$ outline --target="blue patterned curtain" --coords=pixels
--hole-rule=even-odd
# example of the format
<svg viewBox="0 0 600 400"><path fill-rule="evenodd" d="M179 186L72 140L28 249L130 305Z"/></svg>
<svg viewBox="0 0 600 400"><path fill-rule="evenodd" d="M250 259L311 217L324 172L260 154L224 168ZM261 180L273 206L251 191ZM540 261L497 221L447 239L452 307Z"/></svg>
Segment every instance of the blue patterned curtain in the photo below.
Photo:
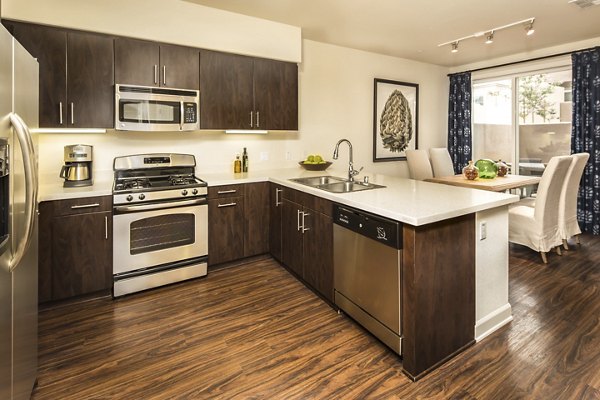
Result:
<svg viewBox="0 0 600 400"><path fill-rule="evenodd" d="M582 231L592 233L596 235L600 235L600 46L592 49L577 52L572 54L572 75L573 115L571 148L573 153L586 152L590 153L590 159L584 171L578 195L578 220Z"/></svg>
<svg viewBox="0 0 600 400"><path fill-rule="evenodd" d="M471 146L472 142L471 133L471 72L465 72L450 75L449 105L448 112L448 150L453 161L455 173L461 173L463 167L467 165L469 160L471 160Z"/></svg>

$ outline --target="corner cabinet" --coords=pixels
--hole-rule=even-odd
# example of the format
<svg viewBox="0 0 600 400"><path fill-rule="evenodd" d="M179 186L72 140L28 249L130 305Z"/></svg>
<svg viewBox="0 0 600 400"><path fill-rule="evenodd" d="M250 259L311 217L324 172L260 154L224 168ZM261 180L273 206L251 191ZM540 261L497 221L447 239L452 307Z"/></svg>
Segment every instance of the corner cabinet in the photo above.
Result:
<svg viewBox="0 0 600 400"><path fill-rule="evenodd" d="M115 83L148 86L158 86L174 88L198 90L199 84L198 70L199 66L199 49L192 48L127 38L115 38Z"/></svg>
<svg viewBox="0 0 600 400"><path fill-rule="evenodd" d="M285 187L281 193L282 198L281 219L281 259L282 263L309 286L329 301L333 303L333 222L332 218L333 204L327 200Z"/></svg>
<svg viewBox="0 0 600 400"><path fill-rule="evenodd" d="M208 187L208 227L209 241L208 264L212 266L236 260L269 252L269 230L265 223L269 217L269 207L268 200L269 194L267 182L230 185L212 187Z"/></svg>
<svg viewBox="0 0 600 400"><path fill-rule="evenodd" d="M39 284L39 301L43 302L66 299L66 298L100 292L108 293L112 287L112 196L95 197L44 202L40 203Z"/></svg>
<svg viewBox="0 0 600 400"><path fill-rule="evenodd" d="M33 24L10 21L3 21L3 23L13 35L39 62L39 127L56 128L79 128L83 127L104 128L114 128L114 61L113 38L109 36L55 28Z"/></svg>
<svg viewBox="0 0 600 400"><path fill-rule="evenodd" d="M200 119L201 129L247 129L298 130L298 69L296 64L211 51L202 50L200 54L200 87L201 115Z"/></svg>

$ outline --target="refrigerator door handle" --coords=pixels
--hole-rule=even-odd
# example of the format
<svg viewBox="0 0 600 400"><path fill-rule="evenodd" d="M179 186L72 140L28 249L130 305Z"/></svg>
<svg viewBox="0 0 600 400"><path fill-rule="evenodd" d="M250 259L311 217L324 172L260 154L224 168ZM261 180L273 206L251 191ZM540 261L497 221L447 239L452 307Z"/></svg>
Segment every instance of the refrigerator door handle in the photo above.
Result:
<svg viewBox="0 0 600 400"><path fill-rule="evenodd" d="M14 129L21 148L24 163L24 167L26 186L26 205L25 209L26 217L26 228L22 238L19 238L17 248L10 262L9 268L12 272L19 263L30 244L33 234L37 203L37 193L38 189L37 172L37 167L32 137L28 127L19 115L15 113L10 113L10 121Z"/></svg>

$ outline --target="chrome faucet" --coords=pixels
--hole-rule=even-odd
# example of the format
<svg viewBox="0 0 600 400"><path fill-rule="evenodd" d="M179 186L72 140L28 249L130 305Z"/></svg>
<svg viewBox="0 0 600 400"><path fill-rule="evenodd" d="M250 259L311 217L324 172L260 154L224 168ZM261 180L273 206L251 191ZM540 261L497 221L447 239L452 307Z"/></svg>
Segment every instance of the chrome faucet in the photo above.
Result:
<svg viewBox="0 0 600 400"><path fill-rule="evenodd" d="M353 182L354 180L354 176L358 175L363 168L361 166L361 169L357 171L353 169L353 152L352 145L350 141L346 139L342 139L337 142L337 143L334 150L333 157L334 160L337 160L339 155L339 146L342 142L346 142L348 144L349 148L349 162L348 177L348 181Z"/></svg>

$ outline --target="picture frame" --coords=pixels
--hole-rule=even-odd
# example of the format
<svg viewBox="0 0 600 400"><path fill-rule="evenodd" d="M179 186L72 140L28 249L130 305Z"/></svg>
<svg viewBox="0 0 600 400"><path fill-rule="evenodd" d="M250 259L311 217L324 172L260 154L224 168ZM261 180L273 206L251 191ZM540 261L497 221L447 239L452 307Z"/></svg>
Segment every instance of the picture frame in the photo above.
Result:
<svg viewBox="0 0 600 400"><path fill-rule="evenodd" d="M418 106L419 88L418 84L375 78L374 85L373 130L373 162L380 162L406 160L405 150L418 148Z"/></svg>

